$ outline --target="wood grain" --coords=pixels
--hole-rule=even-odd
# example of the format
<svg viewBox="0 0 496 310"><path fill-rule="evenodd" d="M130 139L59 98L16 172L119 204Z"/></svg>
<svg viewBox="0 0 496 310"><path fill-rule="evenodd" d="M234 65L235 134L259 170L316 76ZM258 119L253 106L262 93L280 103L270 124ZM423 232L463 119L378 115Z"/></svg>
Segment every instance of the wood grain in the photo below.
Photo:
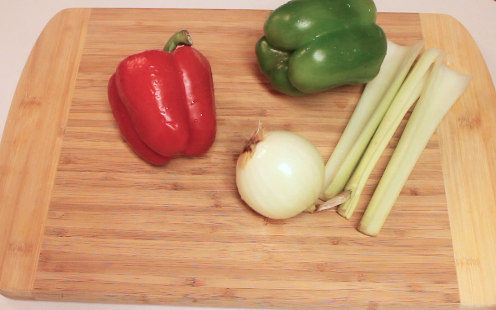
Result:
<svg viewBox="0 0 496 310"><path fill-rule="evenodd" d="M464 73L473 74L473 80L466 92L453 108L439 128L443 169L452 230L455 261L457 267L461 301L463 304L496 305L496 198L495 193L496 181L496 140L493 136L496 131L496 112L495 103L496 93L491 82L491 78L484 60L478 49L466 49L467 45L474 46L476 44L470 34L460 23L449 16L423 14L422 24L427 41L426 46L437 46L449 52L447 60L453 68Z"/></svg>
<svg viewBox="0 0 496 310"><path fill-rule="evenodd" d="M39 97L44 112L34 116L18 109L15 98L8 121L12 129L6 129L0 151L0 194L1 230L0 241L1 293L9 297L43 300L237 307L309 309L359 308L415 308L458 309L460 305L478 305L492 303L490 291L494 286L494 239L494 195L495 125L494 88L475 43L453 19L439 15L380 13L378 21L392 41L411 45L426 36L428 44L460 49L450 57L476 56L477 62L462 61L461 70L478 76L469 90L429 142L379 236L373 239L356 232L357 224L405 124L405 119L375 170L354 216L348 222L332 211L314 215L306 214L284 221L266 220L248 209L239 198L234 181L235 162L245 140L261 121L269 128L297 131L315 143L326 160L330 156L360 96L362 86L349 86L302 98L291 98L275 92L258 68L253 50L269 11L243 10L115 9L89 9L61 11L44 31L32 54L46 56L27 62L25 72L38 72L41 61L48 67L60 62L67 67L49 79L21 78L16 94L24 94L28 87L44 90L46 96L64 92L62 99ZM120 60L128 55L148 49L160 49L171 34L180 29L189 29L196 47L211 61L214 77L218 118L218 135L210 153L198 158L177 158L164 167L152 167L136 157L122 139L111 115L106 93L107 82ZM58 115L52 129L35 127L50 118L51 113ZM29 263L15 263L10 255L22 253ZM70 48L60 48L61 36L73 42ZM15 132L26 123L31 126L20 135ZM40 141L34 149L24 141ZM20 251L24 244L32 244L32 249ZM485 173L467 173L476 168ZM32 158L48 160L40 164ZM31 181L39 187L26 187ZM11 284L21 278L22 285Z"/></svg>
<svg viewBox="0 0 496 310"><path fill-rule="evenodd" d="M47 215L58 160L77 73L90 10L67 10L55 16L46 27L36 43L27 61L14 96L2 139L0 151L0 279L0 292L4 295L13 297L32 298L32 290L44 228L45 219Z"/></svg>

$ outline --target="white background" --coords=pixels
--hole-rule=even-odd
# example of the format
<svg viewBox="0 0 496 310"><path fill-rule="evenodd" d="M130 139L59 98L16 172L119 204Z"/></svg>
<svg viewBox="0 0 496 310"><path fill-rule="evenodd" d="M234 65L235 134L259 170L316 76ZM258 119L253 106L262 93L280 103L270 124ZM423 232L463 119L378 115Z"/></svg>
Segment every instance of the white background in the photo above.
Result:
<svg viewBox="0 0 496 310"><path fill-rule="evenodd" d="M133 7L178 8L265 9L272 10L287 1L285 0L119 0L0 0L0 135L2 134L8 112L18 80L28 56L37 38L49 20L62 9L76 7ZM484 56L494 81L496 81L496 0L418 0L414 1L396 0L375 0L379 12L401 12L442 13L450 15L459 20L468 30L474 38ZM213 308L181 307L142 305L85 304L19 301L8 299L0 295L0 310L60 310L64 309L81 310L184 310L214 309Z"/></svg>

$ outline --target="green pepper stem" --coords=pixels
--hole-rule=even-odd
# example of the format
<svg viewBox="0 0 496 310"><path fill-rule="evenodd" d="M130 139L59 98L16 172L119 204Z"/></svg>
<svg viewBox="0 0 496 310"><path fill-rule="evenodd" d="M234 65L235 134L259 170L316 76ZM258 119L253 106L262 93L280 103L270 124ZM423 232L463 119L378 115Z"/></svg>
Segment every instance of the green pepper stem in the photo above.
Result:
<svg viewBox="0 0 496 310"><path fill-rule="evenodd" d="M168 41L164 47L163 50L169 53L173 52L177 47L179 45L187 45L189 46L193 44L193 42L189 33L187 30L182 30L177 32L168 40Z"/></svg>

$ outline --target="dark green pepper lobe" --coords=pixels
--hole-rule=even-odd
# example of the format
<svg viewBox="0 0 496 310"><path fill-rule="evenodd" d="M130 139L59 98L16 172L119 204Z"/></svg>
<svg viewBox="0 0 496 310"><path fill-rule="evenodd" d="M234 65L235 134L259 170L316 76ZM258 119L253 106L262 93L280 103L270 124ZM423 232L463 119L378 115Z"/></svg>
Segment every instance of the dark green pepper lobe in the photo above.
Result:
<svg viewBox="0 0 496 310"><path fill-rule="evenodd" d="M367 83L378 74L387 51L387 40L383 30L376 23L377 11L373 0L292 0L279 7L270 14L264 25L264 35L258 42L256 46L257 57L261 70L270 80L275 89L285 94L294 95L310 94L328 90L342 85L349 84Z"/></svg>
<svg viewBox="0 0 496 310"><path fill-rule="evenodd" d="M366 26L357 26L334 33L328 33L317 38L294 52L289 60L289 81L296 89L309 94L323 91L343 85L367 83L377 75L384 58L376 55L385 55L387 50L387 44L384 31L378 26L374 24Z"/></svg>
<svg viewBox="0 0 496 310"><path fill-rule="evenodd" d="M355 25L366 25L375 23L377 12L375 4L372 0L292 0L281 6L271 13L265 23L264 28L265 35L270 43L275 48L290 51L294 51L317 37L330 32L335 32L349 28L350 24Z"/></svg>
<svg viewBox="0 0 496 310"><path fill-rule="evenodd" d="M291 52L283 51L272 48L268 42L265 35L258 40L256 47L256 52L260 68L264 75L268 76L272 85L277 85L277 90L288 95L298 96L304 94L294 87L289 80L288 70L289 60L292 54Z"/></svg>

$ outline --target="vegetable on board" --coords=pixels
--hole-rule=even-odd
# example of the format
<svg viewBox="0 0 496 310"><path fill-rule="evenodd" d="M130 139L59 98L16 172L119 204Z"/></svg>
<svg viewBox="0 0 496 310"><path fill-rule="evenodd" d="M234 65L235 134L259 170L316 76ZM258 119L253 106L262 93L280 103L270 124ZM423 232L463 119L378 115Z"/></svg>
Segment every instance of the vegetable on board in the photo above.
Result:
<svg viewBox="0 0 496 310"><path fill-rule="evenodd" d="M325 178L324 187L321 199L328 200L343 191L345 186L363 155L376 130L411 68L425 42L421 41L409 46L402 46L388 40L387 54L384 60L379 73L373 80L367 83L354 111L340 139L334 149L325 167Z"/></svg>
<svg viewBox="0 0 496 310"><path fill-rule="evenodd" d="M324 161L318 149L308 140L299 134L283 130L266 132L260 127L246 143L243 151L238 158L236 168L236 182L239 194L248 206L263 216L273 219L286 219L297 215L303 212L312 212L317 211L316 202L322 189L324 178Z"/></svg>
<svg viewBox="0 0 496 310"><path fill-rule="evenodd" d="M261 71L269 78L271 83L278 91L290 95L299 95L316 93L347 84L356 84L367 83L378 74L387 50L386 36L381 27L376 24L376 18L377 12L375 4L372 0L292 0L274 10L269 16L264 25L264 34L256 44L256 54Z"/></svg>
<svg viewBox="0 0 496 310"><path fill-rule="evenodd" d="M338 208L338 213L348 219L351 217L359 201L366 184L373 170L397 129L407 113L418 99L425 85L433 64L436 60L438 56L442 54L442 50L435 48L428 48L420 57L411 70L409 74L397 92L378 125L374 130L372 138L366 147L357 165L348 180L344 189L351 192L350 200L347 201Z"/></svg>
<svg viewBox="0 0 496 310"><path fill-rule="evenodd" d="M439 55L434 64L419 100L415 106L400 139L359 224L358 230L364 234L374 237L378 235L410 174L431 137L444 117L458 99L464 93L472 79L472 75L459 72L448 67L443 61L446 53Z"/></svg>
<svg viewBox="0 0 496 310"><path fill-rule="evenodd" d="M207 152L213 144L216 134L216 114L213 81L211 67L207 58L192 46L192 41L188 32L184 30L174 34L162 50L149 50L129 56L120 62L108 85L108 97L112 111L121 133L135 153L148 162L155 165L161 165L180 155L199 156Z"/></svg>
<svg viewBox="0 0 496 310"><path fill-rule="evenodd" d="M428 48L418 57L424 41L408 46L400 46L388 40L388 53L377 77L367 84L354 112L338 144L326 165L325 179L321 199L338 201L337 213L349 220L354 212L370 176L376 165L407 112L414 106L413 111L383 175L370 201L358 227L359 232L371 236L377 236L386 220L408 177L429 140L443 118L467 87L472 77L449 68L443 61L446 54L441 49ZM325 205L317 210L328 209ZM372 107L365 106L366 102Z"/></svg>

